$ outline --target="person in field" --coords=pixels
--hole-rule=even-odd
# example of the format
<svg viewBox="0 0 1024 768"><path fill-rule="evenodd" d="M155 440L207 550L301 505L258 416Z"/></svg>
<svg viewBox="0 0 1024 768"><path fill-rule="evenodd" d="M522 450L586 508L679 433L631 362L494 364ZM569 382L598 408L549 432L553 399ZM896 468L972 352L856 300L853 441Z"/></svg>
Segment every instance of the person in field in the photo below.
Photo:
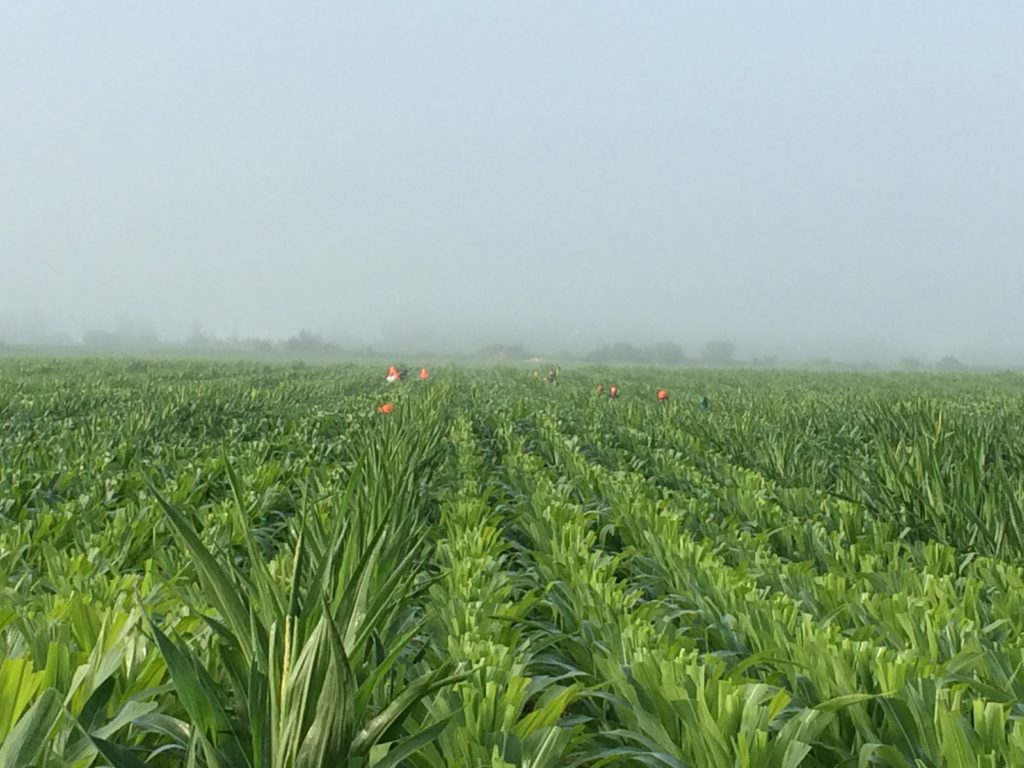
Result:
<svg viewBox="0 0 1024 768"><path fill-rule="evenodd" d="M552 384L557 383L557 368L551 368L545 378L547 382Z"/></svg>
<svg viewBox="0 0 1024 768"><path fill-rule="evenodd" d="M604 385L599 383L596 387L596 393L599 397L600 396L604 394Z"/></svg>
<svg viewBox="0 0 1024 768"><path fill-rule="evenodd" d="M378 407L378 413L385 414L390 414L394 411L394 406L392 402L387 402Z"/></svg>
<svg viewBox="0 0 1024 768"><path fill-rule="evenodd" d="M708 399L706 395L702 395L700 401L700 406L702 410L706 411L710 411L710 404Z"/></svg>
<svg viewBox="0 0 1024 768"><path fill-rule="evenodd" d="M619 388L613 384L609 389L608 396L611 399L617 399L619 396Z"/></svg>
<svg viewBox="0 0 1024 768"><path fill-rule="evenodd" d="M668 394L667 390L663 389L659 389L657 393L657 398L659 402L664 403L668 403Z"/></svg>
<svg viewBox="0 0 1024 768"><path fill-rule="evenodd" d="M429 372L427 368L424 367L420 369L418 376L421 381L426 381L430 376Z"/></svg>
<svg viewBox="0 0 1024 768"><path fill-rule="evenodd" d="M401 380L401 374L396 366L392 365L389 369L386 379L387 383L392 383Z"/></svg>

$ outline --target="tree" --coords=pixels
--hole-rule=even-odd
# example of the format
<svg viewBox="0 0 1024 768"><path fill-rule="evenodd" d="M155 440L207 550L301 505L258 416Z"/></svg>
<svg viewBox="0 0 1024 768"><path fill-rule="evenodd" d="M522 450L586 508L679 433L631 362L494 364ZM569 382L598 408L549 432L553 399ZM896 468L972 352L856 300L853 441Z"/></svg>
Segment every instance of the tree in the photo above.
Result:
<svg viewBox="0 0 1024 768"><path fill-rule="evenodd" d="M734 358L736 347L732 342L725 340L716 340L708 342L704 347L703 354L704 362L713 366L724 367L733 365L735 362Z"/></svg>
<svg viewBox="0 0 1024 768"><path fill-rule="evenodd" d="M598 347L586 355L586 361L596 363L629 364L641 364L645 361L643 352L637 347L624 341Z"/></svg>
<svg viewBox="0 0 1024 768"><path fill-rule="evenodd" d="M936 365L937 370L945 372L962 372L967 370L967 367L956 358L950 355L946 355Z"/></svg>
<svg viewBox="0 0 1024 768"><path fill-rule="evenodd" d="M644 356L648 362L653 364L670 366L675 365L683 365L686 361L686 357L681 347L675 343L667 342L654 344L648 347L644 350Z"/></svg>
<svg viewBox="0 0 1024 768"><path fill-rule="evenodd" d="M282 345L286 351L299 354L312 352L321 353L336 350L335 345L326 342L320 334L317 334L305 329L303 329L295 336L289 338L282 343Z"/></svg>
<svg viewBox="0 0 1024 768"><path fill-rule="evenodd" d="M212 345L213 339L203 332L201 324L198 320L194 320L191 325L189 336L186 341L186 346L191 348L206 349Z"/></svg>

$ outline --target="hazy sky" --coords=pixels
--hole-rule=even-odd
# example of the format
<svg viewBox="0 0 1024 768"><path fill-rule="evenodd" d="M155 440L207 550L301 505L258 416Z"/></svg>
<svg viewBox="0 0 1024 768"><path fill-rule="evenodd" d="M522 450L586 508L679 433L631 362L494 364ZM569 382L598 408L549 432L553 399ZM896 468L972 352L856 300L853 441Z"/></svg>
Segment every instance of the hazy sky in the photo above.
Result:
<svg viewBox="0 0 1024 768"><path fill-rule="evenodd" d="M459 332L562 344L600 340L676 340L689 350L716 336L775 352L878 348L927 356L951 352L968 359L1021 357L1024 331L1024 2L746 2L266 3L218 2L8 2L0 4L0 324L33 323L75 334L131 317L167 336L184 336L195 323L216 334L290 335L302 327L375 339L404 337L440 340Z"/></svg>

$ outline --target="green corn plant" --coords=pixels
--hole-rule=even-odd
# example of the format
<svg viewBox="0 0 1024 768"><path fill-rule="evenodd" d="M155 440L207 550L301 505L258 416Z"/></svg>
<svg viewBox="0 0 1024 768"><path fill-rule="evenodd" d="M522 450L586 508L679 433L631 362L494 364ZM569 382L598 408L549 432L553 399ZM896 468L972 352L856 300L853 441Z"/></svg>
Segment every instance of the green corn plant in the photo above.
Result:
<svg viewBox="0 0 1024 768"><path fill-rule="evenodd" d="M182 641L173 641L155 621L150 624L189 722L189 741L179 745L189 762L197 765L283 768L337 765L395 765L412 749L437 736L445 722L427 724L414 733L403 733L402 725L413 706L429 694L459 679L450 667L439 667L407 679L407 651L419 628L407 620L408 602L414 596L422 538L422 522L411 515L389 515L384 508L364 511L353 501L360 483L374 483L382 467L363 462L353 474L342 502L326 518L311 513L301 517L291 551L278 559L279 574L263 561L263 552L250 527L238 478L230 473L237 500L236 522L243 531L249 556L247 572L222 564L204 545L183 513L157 495L176 538L194 561L199 583L216 615L206 619L218 649L218 668L206 664ZM132 764L124 751L102 739L94 740L102 753L117 766ZM416 468L416 464L387 468L399 474ZM391 508L401 510L405 501L395 493ZM393 488L414 489L414 477ZM371 531L364 518L372 512L375 526Z"/></svg>
<svg viewBox="0 0 1024 768"><path fill-rule="evenodd" d="M951 376L565 367L554 387L518 368L443 371L426 383L385 387L376 367L208 362L0 360L0 765L58 768L313 765L519 768L598 765L1007 766L1023 764L1024 542L1024 396L1019 376ZM595 396L595 385L619 384L619 400ZM673 392L668 408L652 401L660 385ZM375 413L385 397L396 405L393 415Z"/></svg>

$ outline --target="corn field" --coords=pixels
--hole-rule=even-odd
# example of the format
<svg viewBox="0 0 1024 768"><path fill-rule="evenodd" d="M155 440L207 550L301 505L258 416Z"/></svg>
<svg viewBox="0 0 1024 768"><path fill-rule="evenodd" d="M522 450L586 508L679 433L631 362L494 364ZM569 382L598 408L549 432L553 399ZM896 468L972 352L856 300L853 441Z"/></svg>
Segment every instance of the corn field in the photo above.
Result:
<svg viewBox="0 0 1024 768"><path fill-rule="evenodd" d="M429 380L386 384L376 368L222 363L13 361L0 364L0 768L171 768L541 768L627 766L670 768L980 767L1024 766L1024 379L1010 375L966 376L576 369L550 384L522 369L436 370ZM596 384L620 386L618 400L595 394Z"/></svg>

